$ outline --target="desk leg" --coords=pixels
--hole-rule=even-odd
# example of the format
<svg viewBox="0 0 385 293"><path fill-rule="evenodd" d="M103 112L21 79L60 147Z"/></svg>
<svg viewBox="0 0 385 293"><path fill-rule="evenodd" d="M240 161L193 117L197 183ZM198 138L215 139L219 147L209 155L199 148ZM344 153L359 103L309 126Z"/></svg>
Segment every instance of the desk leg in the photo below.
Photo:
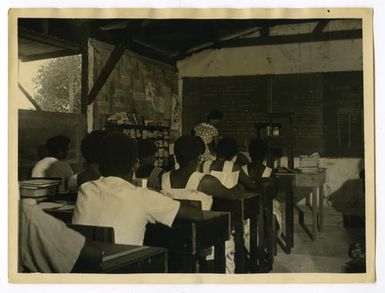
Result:
<svg viewBox="0 0 385 293"><path fill-rule="evenodd" d="M251 273L254 273L258 271L258 265L261 265L263 262L263 253L264 243L260 243L262 242L258 239L258 234L257 219L258 215L256 214L250 218L250 269ZM260 208L259 206L258 209Z"/></svg>
<svg viewBox="0 0 385 293"><path fill-rule="evenodd" d="M286 240L287 248L287 253L290 254L291 252L291 248L295 247L294 246L294 211L293 192L291 191L287 192L286 193L286 234L287 242Z"/></svg>
<svg viewBox="0 0 385 293"><path fill-rule="evenodd" d="M245 267L245 250L243 240L244 229L242 220L238 218L239 219L234 219L235 221L235 233L234 237L235 245L235 273L247 273L247 271Z"/></svg>
<svg viewBox="0 0 385 293"><path fill-rule="evenodd" d="M214 250L214 259L215 269L215 273L225 273L226 271L226 265L225 246L225 242L223 241L216 244Z"/></svg>
<svg viewBox="0 0 385 293"><path fill-rule="evenodd" d="M312 240L315 241L317 237L317 228L318 216L317 205L318 207L317 200L317 194L318 188L314 187L312 189L312 217L313 215L312 224Z"/></svg>
<svg viewBox="0 0 385 293"><path fill-rule="evenodd" d="M324 231L323 230L324 219L323 210L324 196L323 185L320 185L319 188L319 227L318 227L320 232Z"/></svg>

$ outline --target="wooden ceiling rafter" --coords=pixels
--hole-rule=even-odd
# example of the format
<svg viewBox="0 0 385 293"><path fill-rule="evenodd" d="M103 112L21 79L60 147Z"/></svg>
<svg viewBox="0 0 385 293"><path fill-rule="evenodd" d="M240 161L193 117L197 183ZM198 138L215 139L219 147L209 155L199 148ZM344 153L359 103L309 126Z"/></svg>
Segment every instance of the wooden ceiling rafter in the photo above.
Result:
<svg viewBox="0 0 385 293"><path fill-rule="evenodd" d="M316 33L295 34L291 35L273 36L270 35L252 38L235 39L235 40L221 42L215 45L211 45L201 49L196 50L187 54L182 58L184 58L203 51L211 49L225 48L238 47L247 47L265 45L270 45L287 44L298 43L315 42L337 40L355 39L362 38L362 29L355 29L353 30L335 31Z"/></svg>

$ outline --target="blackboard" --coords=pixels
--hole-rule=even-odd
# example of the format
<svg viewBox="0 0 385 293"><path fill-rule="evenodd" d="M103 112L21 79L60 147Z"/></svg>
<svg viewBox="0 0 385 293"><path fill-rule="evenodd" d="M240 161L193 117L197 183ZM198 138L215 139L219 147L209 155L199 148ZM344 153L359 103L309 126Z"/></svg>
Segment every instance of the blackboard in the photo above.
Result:
<svg viewBox="0 0 385 293"><path fill-rule="evenodd" d="M255 123L264 121L268 112L294 112L292 135L294 139L294 155L315 153L319 152L321 156L338 157L363 157L363 76L361 71L358 72L310 73L298 74L272 75L226 77L183 78L183 133L189 133L195 124L204 121L207 114L211 109L219 109L224 112L225 116L219 128L222 134L235 137L241 149L244 149L251 137L255 136Z"/></svg>

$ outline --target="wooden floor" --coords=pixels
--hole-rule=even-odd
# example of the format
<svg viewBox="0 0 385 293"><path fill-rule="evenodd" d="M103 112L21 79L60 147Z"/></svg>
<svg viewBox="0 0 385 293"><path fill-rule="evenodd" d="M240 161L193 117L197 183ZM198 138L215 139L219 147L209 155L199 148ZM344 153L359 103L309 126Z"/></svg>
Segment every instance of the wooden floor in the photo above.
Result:
<svg viewBox="0 0 385 293"><path fill-rule="evenodd" d="M301 272L318 273L340 273L344 272L344 266L346 262L350 260L348 253L349 244L360 238L362 233L361 229L350 229L348 230L343 227L343 219L341 214L336 211L330 206L326 206L324 210L325 212L325 221L324 232L320 232L316 241L312 242L298 223L298 219L296 213L294 231L295 229L294 247L290 255L285 254L278 246L278 254L274 259L273 273ZM305 219L308 224L311 218L309 213Z"/></svg>

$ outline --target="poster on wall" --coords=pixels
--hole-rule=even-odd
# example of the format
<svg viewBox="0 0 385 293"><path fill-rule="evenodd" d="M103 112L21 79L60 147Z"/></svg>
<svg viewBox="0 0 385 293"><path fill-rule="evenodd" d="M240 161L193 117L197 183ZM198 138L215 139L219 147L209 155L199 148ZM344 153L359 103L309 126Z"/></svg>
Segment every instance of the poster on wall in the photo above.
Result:
<svg viewBox="0 0 385 293"><path fill-rule="evenodd" d="M172 110L171 125L171 129L176 131L180 131L181 127L181 113L182 109L181 108L181 104L177 95L173 95L172 100Z"/></svg>

